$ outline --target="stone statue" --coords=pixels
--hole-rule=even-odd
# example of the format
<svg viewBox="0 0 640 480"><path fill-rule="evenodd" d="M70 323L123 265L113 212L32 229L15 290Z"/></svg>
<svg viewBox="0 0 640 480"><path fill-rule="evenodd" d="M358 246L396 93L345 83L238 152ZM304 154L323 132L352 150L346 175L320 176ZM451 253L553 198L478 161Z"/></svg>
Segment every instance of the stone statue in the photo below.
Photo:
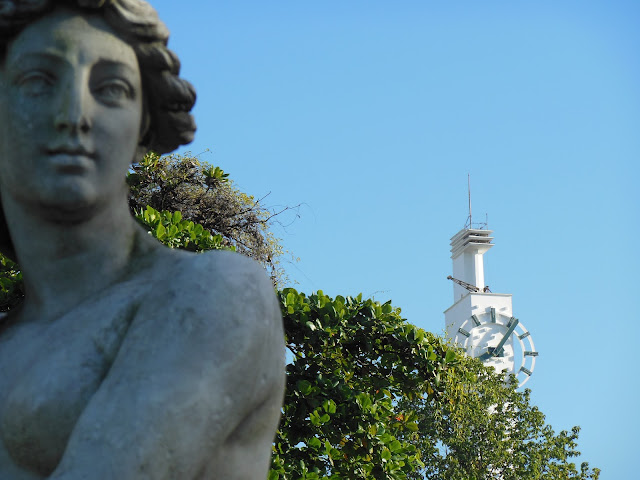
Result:
<svg viewBox="0 0 640 480"><path fill-rule="evenodd" d="M150 149L163 154L192 139L195 126L189 113L196 97L191 86L178 77L179 61L166 47L168 33L152 8L142 0L0 0L0 196L4 218L0 220L0 250L20 262L25 284L25 301L2 320L0 328L0 480L137 480L264 479L267 475L272 442L279 418L284 386L284 350L281 314L272 286L260 265L231 251L193 254L164 247L139 227L128 211L125 176L130 164Z"/></svg>

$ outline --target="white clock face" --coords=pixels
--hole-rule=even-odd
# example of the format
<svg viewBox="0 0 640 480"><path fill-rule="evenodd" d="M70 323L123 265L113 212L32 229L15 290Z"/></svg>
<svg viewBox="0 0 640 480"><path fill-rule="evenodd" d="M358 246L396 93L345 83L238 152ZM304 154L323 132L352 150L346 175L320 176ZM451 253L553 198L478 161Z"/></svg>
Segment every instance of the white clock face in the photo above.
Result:
<svg viewBox="0 0 640 480"><path fill-rule="evenodd" d="M505 325L498 323L485 323L470 329L470 335L464 345L468 354L474 357L479 357L490 352L490 347L494 351L506 334L508 329ZM510 373L513 373L514 365L514 353L513 342L509 339L504 344L501 351L495 355L488 356L484 361L485 365L494 367L497 371L506 370Z"/></svg>
<svg viewBox="0 0 640 480"><path fill-rule="evenodd" d="M494 367L498 371L506 370L507 373L516 375L520 386L527 382L533 371L537 354L530 333L518 319L500 314L494 308L490 308L485 312L475 314L461 325L455 337L455 342L464 347L469 355L482 360L485 365Z"/></svg>

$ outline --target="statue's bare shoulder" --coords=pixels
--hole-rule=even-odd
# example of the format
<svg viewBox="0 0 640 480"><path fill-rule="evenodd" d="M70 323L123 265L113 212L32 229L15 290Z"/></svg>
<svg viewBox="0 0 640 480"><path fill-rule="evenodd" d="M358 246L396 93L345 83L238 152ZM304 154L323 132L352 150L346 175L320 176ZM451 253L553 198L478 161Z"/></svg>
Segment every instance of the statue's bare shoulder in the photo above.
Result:
<svg viewBox="0 0 640 480"><path fill-rule="evenodd" d="M281 314L272 284L261 267L250 259L230 252L213 252L195 255L164 250L146 281L153 285L140 303L111 369L75 427L64 456L52 479L86 478L81 474L91 472L93 478L136 478L228 479L255 478L256 472L264 472L269 460L273 432L279 417L284 385L284 350ZM96 456L83 453L100 450L104 464L96 463ZM91 465L82 466L83 458L91 459Z"/></svg>

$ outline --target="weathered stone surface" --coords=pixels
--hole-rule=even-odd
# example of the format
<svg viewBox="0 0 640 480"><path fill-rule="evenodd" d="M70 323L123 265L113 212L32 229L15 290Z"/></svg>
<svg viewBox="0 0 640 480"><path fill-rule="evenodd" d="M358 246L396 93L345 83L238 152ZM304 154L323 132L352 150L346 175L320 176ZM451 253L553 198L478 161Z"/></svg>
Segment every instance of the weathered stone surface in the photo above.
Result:
<svg viewBox="0 0 640 480"><path fill-rule="evenodd" d="M48 10L43 2L1 2L46 11L43 15L0 16L0 38L8 38L0 71L0 197L5 218L3 250L20 262L25 282L25 302L10 313L0 333L0 479L265 479L284 388L284 352L281 316L271 283L259 265L244 257L226 251L197 255L169 250L140 229L129 213L124 178L130 163L151 147L171 148L190 140L195 127L188 112L196 99L189 84L178 79L170 54L164 68L143 55L153 49L164 49L166 30L149 6L137 0L117 0L94 10L67 7ZM150 64L172 72L181 87L178 92L148 82ZM141 20L127 25L115 14L127 9ZM151 38L155 43L143 47L136 42ZM180 126L171 139L165 133Z"/></svg>

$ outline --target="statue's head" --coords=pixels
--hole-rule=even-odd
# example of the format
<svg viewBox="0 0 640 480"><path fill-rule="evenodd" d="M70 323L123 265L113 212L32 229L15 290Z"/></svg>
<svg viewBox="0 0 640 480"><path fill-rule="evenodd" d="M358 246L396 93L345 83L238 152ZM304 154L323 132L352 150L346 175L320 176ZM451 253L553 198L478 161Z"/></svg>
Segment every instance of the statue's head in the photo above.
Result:
<svg viewBox="0 0 640 480"><path fill-rule="evenodd" d="M61 221L80 221L98 207L111 204L114 199L126 199L124 176L131 162L136 161L147 151L167 153L192 140L196 126L190 113L196 94L191 85L178 77L180 66L177 57L166 48L168 31L151 6L142 0L0 0L0 191L5 200L60 215ZM0 251L13 258L13 247L6 222L0 217Z"/></svg>
<svg viewBox="0 0 640 480"><path fill-rule="evenodd" d="M179 77L180 63L176 55L166 47L169 35L168 29L151 6L143 0L0 0L0 54L3 58L7 45L28 25L49 12L57 6L66 6L101 15L109 26L130 43L136 53L142 78L146 112L148 123L143 143L147 150L162 154L171 152L181 145L189 143L194 139L195 123L190 112L195 102L195 91L190 83Z"/></svg>

